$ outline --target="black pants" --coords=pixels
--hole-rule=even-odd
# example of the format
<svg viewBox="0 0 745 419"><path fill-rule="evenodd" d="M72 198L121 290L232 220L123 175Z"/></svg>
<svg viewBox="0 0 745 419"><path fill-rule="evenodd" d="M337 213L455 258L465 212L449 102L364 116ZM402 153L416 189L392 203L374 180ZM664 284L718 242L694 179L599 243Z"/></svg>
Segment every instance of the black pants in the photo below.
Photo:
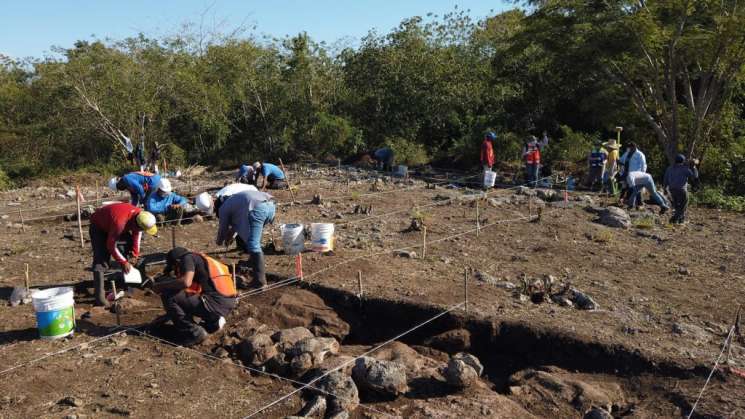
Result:
<svg viewBox="0 0 745 419"><path fill-rule="evenodd" d="M669 189L672 200L673 211L673 215L671 221L681 223L685 221L685 216L687 208L688 202L688 194L687 190L683 189L673 189Z"/></svg>
<svg viewBox="0 0 745 419"><path fill-rule="evenodd" d="M107 243L108 233L98 228L94 224L90 224L89 228L89 232L91 239L91 244L93 252L93 260L91 268L95 271L105 272L109 267L111 256L107 247ZM117 246L120 252L125 256L130 252L133 247L133 239L131 235L127 233L119 238L117 242Z"/></svg>
<svg viewBox="0 0 745 419"><path fill-rule="evenodd" d="M207 309L201 296L187 293L183 290L171 293L164 293L161 297L164 308L175 326L179 332L195 336L199 327L194 320L194 316L201 318L206 323L210 324L218 322L220 316Z"/></svg>
<svg viewBox="0 0 745 419"><path fill-rule="evenodd" d="M274 178L268 181L267 189L271 189L276 190L285 189L287 188L287 184L285 179L276 179Z"/></svg>

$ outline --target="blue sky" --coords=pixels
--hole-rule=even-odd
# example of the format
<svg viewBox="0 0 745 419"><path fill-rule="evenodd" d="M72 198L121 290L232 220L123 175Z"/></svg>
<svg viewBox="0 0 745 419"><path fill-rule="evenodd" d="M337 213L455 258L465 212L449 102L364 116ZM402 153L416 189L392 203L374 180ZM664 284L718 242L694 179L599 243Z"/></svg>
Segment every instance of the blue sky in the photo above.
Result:
<svg viewBox="0 0 745 419"><path fill-rule="evenodd" d="M229 31L242 24L256 27L253 33L257 35L267 34L274 36L293 35L305 30L314 40L332 43L342 37L352 41L363 36L372 28L384 33L395 27L404 18L418 15L423 16L430 12L441 15L452 10L456 4L463 9L470 9L471 17L480 18L490 15L492 10L496 12L513 7L508 2L500 0L463 0L453 1L431 0L263 0L74 0L11 0L2 5L0 21L0 53L16 58L46 56L52 45L70 47L77 40L94 37L119 39L142 32L155 37L176 33L183 23L190 22L212 28L216 23L225 22L224 31Z"/></svg>

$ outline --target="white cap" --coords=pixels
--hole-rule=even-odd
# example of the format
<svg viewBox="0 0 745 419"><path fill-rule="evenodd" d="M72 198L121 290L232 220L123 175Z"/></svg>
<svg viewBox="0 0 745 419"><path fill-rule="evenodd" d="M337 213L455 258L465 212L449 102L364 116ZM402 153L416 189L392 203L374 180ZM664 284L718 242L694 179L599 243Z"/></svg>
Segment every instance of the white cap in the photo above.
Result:
<svg viewBox="0 0 745 419"><path fill-rule="evenodd" d="M158 189L166 193L170 193L172 190L172 186L169 180L165 178L161 178L159 183L158 185Z"/></svg>
<svg viewBox="0 0 745 419"><path fill-rule="evenodd" d="M211 212L213 204L212 197L207 192L203 192L196 197L196 205L199 210L205 212Z"/></svg>
<svg viewBox="0 0 745 419"><path fill-rule="evenodd" d="M112 177L108 182L108 187L113 190L116 191L117 191L117 183L118 181L117 177Z"/></svg>

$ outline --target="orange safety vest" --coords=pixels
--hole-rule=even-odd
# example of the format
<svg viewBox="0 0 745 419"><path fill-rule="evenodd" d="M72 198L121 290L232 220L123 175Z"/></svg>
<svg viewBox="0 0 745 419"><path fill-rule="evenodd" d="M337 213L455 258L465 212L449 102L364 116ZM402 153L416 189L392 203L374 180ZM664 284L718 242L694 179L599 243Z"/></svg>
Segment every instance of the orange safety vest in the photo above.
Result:
<svg viewBox="0 0 745 419"><path fill-rule="evenodd" d="M536 143L531 142L526 145L526 156L525 156L527 164L540 164L540 148Z"/></svg>
<svg viewBox="0 0 745 419"><path fill-rule="evenodd" d="M197 253L206 261L210 279L217 292L221 295L227 297L233 297L237 296L237 291L230 272L227 266L212 258L202 253ZM201 295L202 293L202 288L198 281L193 280L191 286L185 290L187 293Z"/></svg>

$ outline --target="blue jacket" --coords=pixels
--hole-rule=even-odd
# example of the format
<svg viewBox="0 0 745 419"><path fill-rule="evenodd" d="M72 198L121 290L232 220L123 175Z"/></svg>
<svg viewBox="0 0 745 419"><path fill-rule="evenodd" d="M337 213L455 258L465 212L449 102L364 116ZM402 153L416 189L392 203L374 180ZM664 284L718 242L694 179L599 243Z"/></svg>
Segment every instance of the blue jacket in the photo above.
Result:
<svg viewBox="0 0 745 419"><path fill-rule="evenodd" d="M122 179L126 185L126 189L130 192L131 198L131 204L136 206L145 203L145 200L148 194L156 189L160 181L160 176L158 175L147 176L138 172L132 172L123 176Z"/></svg>
<svg viewBox="0 0 745 419"><path fill-rule="evenodd" d="M696 181L699 175L697 168L691 168L687 165L683 164L676 164L669 167L666 171L663 182L663 185L671 189L683 190L687 190L688 182L689 180Z"/></svg>
<svg viewBox="0 0 745 419"><path fill-rule="evenodd" d="M168 210L170 206L175 204L184 205L188 203L188 200L184 197L172 192L165 197L156 192L149 195L145 203L145 209L154 214L165 214Z"/></svg>
<svg viewBox="0 0 745 419"><path fill-rule="evenodd" d="M636 171L647 172L647 165L645 156L642 152L637 149L633 154L629 156L629 151L627 151L621 156L620 161L622 164L626 165L628 160L628 172L632 172Z"/></svg>
<svg viewBox="0 0 745 419"><path fill-rule="evenodd" d="M285 176L281 169L277 166L269 163L262 163L262 174L266 179L270 181L276 179L280 180L284 180Z"/></svg>

